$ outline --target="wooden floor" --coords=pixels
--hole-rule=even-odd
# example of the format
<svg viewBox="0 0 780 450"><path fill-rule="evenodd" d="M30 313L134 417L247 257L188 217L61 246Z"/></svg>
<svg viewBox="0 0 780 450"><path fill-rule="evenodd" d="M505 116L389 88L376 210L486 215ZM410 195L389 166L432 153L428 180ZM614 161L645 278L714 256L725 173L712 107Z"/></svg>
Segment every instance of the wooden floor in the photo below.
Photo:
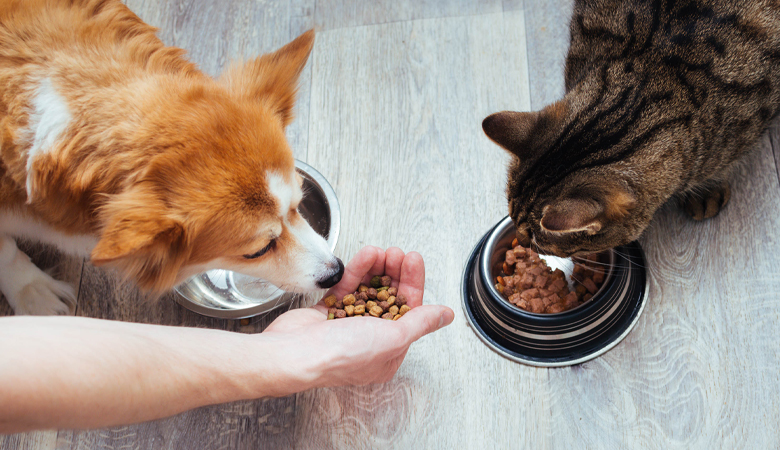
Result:
<svg viewBox="0 0 780 450"><path fill-rule="evenodd" d="M56 430L0 437L1 449L116 449L397 448L401 449L556 448L778 448L780 444L780 256L780 122L771 128L734 182L731 204L714 220L693 224L671 205L659 213L642 240L649 264L650 300L634 331L616 348L596 360L574 367L551 369L531 368L505 360L484 346L468 327L460 308L459 284L466 257L480 236L506 213L503 189L507 156L484 136L479 125L487 114L504 109L535 110L561 96L571 0L128 0L128 5L146 21L160 28L164 42L185 48L205 71L216 75L229 59L271 51L311 26L318 30L315 48L303 78L297 121L288 130L296 156L320 170L332 183L342 204L342 234L336 252L346 261L363 245L395 246L420 252L427 262L426 302L447 304L457 312L452 326L415 343L395 379L385 385L315 390L280 399L250 401L208 407L150 423L90 431ZM170 297L151 307L141 306L139 293L91 265L27 245L36 259L79 287L78 316L258 332L274 317L256 318L247 327L233 321L205 319L180 307ZM0 314L11 314L7 305L0 300Z"/></svg>

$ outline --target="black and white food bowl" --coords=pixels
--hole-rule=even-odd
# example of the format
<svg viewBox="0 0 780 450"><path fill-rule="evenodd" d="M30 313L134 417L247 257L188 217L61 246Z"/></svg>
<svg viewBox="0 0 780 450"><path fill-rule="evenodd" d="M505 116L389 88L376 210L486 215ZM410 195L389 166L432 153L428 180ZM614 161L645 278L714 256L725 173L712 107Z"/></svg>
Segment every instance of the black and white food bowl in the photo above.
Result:
<svg viewBox="0 0 780 450"><path fill-rule="evenodd" d="M225 270L211 270L190 278L175 288L177 302L188 309L207 316L219 318L237 319L255 316L289 304L301 295L286 292L263 280ZM304 196L299 206L299 212L318 234L325 238L331 250L335 249L340 229L340 210L337 198L333 189L326 179L312 167L296 159L296 171L302 176Z"/></svg>
<svg viewBox="0 0 780 450"><path fill-rule="evenodd" d="M479 338L497 353L514 361L536 366L554 367L578 364L597 357L617 345L631 330L639 318L647 299L647 286L644 256L640 247L636 242L607 251L601 258L610 262L604 283L591 300L573 309L555 314L537 314L525 311L508 302L495 288L494 281L500 273L505 254L515 236L515 229L511 218L506 217L487 233L478 243L466 263L462 287L463 307L468 322ZM561 268L569 280L574 264L570 259L540 255L552 269Z"/></svg>

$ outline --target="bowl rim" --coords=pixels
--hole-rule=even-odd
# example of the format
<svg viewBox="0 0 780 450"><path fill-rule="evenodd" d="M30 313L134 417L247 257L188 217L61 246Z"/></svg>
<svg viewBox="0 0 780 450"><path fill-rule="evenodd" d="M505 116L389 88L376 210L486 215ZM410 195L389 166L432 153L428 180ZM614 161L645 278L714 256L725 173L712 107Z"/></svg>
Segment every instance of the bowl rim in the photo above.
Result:
<svg viewBox="0 0 780 450"><path fill-rule="evenodd" d="M173 288L174 300L182 306L201 315L221 319L240 319L252 317L269 312L282 306L302 295L282 291L279 295L271 297L265 302L240 308L227 309L211 307L195 301L190 297L198 297L193 289L189 285L194 282L200 282L194 280L202 275L202 273L189 278ZM323 175L313 167L302 161L295 158L295 170L311 182L322 192L330 212L330 227L326 241L331 251L335 251L340 233L340 206L334 189ZM273 300L289 295L289 299L273 302ZM272 307L268 307L270 303L275 303Z"/></svg>
<svg viewBox="0 0 780 450"><path fill-rule="evenodd" d="M568 316L580 315L580 312L588 309L592 309L591 305L597 304L603 296L601 295L609 284L613 276L613 271L615 263L615 255L613 249L609 249L599 253L608 253L610 260L609 269L602 284L590 300L574 308L557 313L534 313L523 309L510 303L501 293L497 291L493 282L495 273L494 273L490 263L493 253L482 251L479 260L479 269L484 280L489 280L486 283L488 293L498 302L512 311L529 318L538 319L550 318L551 319L564 319ZM514 230L514 225L510 216L507 216L497 223L486 235L483 245L486 249L490 243L495 247L499 240L499 235L503 235ZM539 255L544 259L547 255Z"/></svg>
<svg viewBox="0 0 780 450"><path fill-rule="evenodd" d="M477 336L486 346L499 355L512 361L531 366L548 368L565 367L580 364L596 358L606 353L616 346L633 330L647 305L650 292L650 283L646 274L642 295L634 316L623 331L604 346L587 354L581 356L575 359L547 361L532 357L525 357L505 347L493 340L480 323L476 320L475 313L469 303L473 294L470 290L471 279L476 276L474 266L478 264L479 254L489 235L499 225L495 225L476 244L463 265L463 275L461 281L461 306L467 323ZM542 316L547 316L551 314L534 314L535 318ZM641 246L637 244L638 251L642 254ZM515 306L513 310L520 310Z"/></svg>

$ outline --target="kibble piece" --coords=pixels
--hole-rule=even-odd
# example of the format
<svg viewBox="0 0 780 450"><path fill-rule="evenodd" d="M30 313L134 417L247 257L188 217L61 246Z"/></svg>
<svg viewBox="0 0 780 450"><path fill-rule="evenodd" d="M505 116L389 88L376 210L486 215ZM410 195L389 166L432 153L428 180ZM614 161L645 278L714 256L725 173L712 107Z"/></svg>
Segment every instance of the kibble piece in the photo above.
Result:
<svg viewBox="0 0 780 450"><path fill-rule="evenodd" d="M335 308L339 309L343 309L344 305L342 300L337 300L335 304L334 305Z"/></svg>
<svg viewBox="0 0 780 450"><path fill-rule="evenodd" d="M345 306L350 305L354 305L355 301L356 303L356 299L355 295L351 294L345 295L342 301Z"/></svg>
<svg viewBox="0 0 780 450"><path fill-rule="evenodd" d="M382 286L381 280L381 276L377 275L373 277L372 277L370 281L370 286L374 288L378 288Z"/></svg>
<svg viewBox="0 0 780 450"><path fill-rule="evenodd" d="M603 282L605 277L605 273L602 271L595 271L593 275L593 281L598 284Z"/></svg>
<svg viewBox="0 0 780 450"><path fill-rule="evenodd" d="M586 278L583 282L583 284L588 291L592 294L596 294L597 288L594 282L591 278Z"/></svg>
<svg viewBox="0 0 780 450"><path fill-rule="evenodd" d="M373 288L369 288L366 292L368 296L369 299L376 299L378 291L375 288L371 287Z"/></svg>
<svg viewBox="0 0 780 450"><path fill-rule="evenodd" d="M369 288L368 286L361 284L360 286L359 284L358 291L359 293L363 293L367 291Z"/></svg>
<svg viewBox="0 0 780 450"><path fill-rule="evenodd" d="M395 287L390 287L388 290L388 294L391 296L396 296L398 292L397 288Z"/></svg>
<svg viewBox="0 0 780 450"><path fill-rule="evenodd" d="M328 313L331 314L335 314L335 313L337 309L334 307L332 307L328 309Z"/></svg>
<svg viewBox="0 0 780 450"><path fill-rule="evenodd" d="M346 311L347 316L351 316L354 315L355 310L355 306L353 305L346 305L344 308L345 313Z"/></svg>
<svg viewBox="0 0 780 450"><path fill-rule="evenodd" d="M368 301L366 304L366 308L369 310L373 307L377 305L378 304L374 301Z"/></svg>
<svg viewBox="0 0 780 450"><path fill-rule="evenodd" d="M376 306L371 307L368 313L375 317L381 317L379 316L383 314L383 311L381 307L374 305Z"/></svg>
<svg viewBox="0 0 780 450"><path fill-rule="evenodd" d="M558 313L564 311L565 309L564 305L563 305L559 303L555 303L550 305L546 308L545 312L549 314Z"/></svg>
<svg viewBox="0 0 780 450"><path fill-rule="evenodd" d="M366 291L361 291L363 292L358 292L358 294L356 294L356 300L359 301L361 300L365 302L366 301L368 300L368 296Z"/></svg>
<svg viewBox="0 0 780 450"><path fill-rule="evenodd" d="M398 314L399 308L398 306L393 305L389 307L388 312L392 313L394 315Z"/></svg>
<svg viewBox="0 0 780 450"><path fill-rule="evenodd" d="M407 312L411 310L411 308L407 305L405 304L401 306L399 310L399 314L402 315L406 314Z"/></svg>
<svg viewBox="0 0 780 450"><path fill-rule="evenodd" d="M387 300L388 305L393 306L396 302L396 297L394 296L390 296Z"/></svg>
<svg viewBox="0 0 780 450"><path fill-rule="evenodd" d="M335 319L335 314L333 313L329 314L328 313L328 317L327 320L331 320Z"/></svg>
<svg viewBox="0 0 780 450"><path fill-rule="evenodd" d="M393 319L391 320L396 321L401 318L401 315L400 314L396 314L393 318Z"/></svg>
<svg viewBox="0 0 780 450"><path fill-rule="evenodd" d="M392 320L393 316L390 312L384 314L380 317L383 319Z"/></svg>
<svg viewBox="0 0 780 450"><path fill-rule="evenodd" d="M377 293L377 300L382 301L387 301L389 297L388 291L384 290Z"/></svg>
<svg viewBox="0 0 780 450"><path fill-rule="evenodd" d="M335 316L337 318L345 318L347 315L346 311L342 310L344 309L340 309L336 311Z"/></svg>
<svg viewBox="0 0 780 450"><path fill-rule="evenodd" d="M358 305L354 307L354 314L357 315L362 315L365 313L366 309L365 305Z"/></svg>
<svg viewBox="0 0 780 450"><path fill-rule="evenodd" d="M366 305L366 301L362 300L363 299L359 299L355 302L354 306L364 306Z"/></svg>
<svg viewBox="0 0 780 450"><path fill-rule="evenodd" d="M378 303L378 306L382 308L383 311L387 311L389 309L389 305L387 301L382 301Z"/></svg>
<svg viewBox="0 0 780 450"><path fill-rule="evenodd" d="M384 275L386 276L382 276L380 279L381 286L388 287L390 286L392 282L392 278L388 275Z"/></svg>
<svg viewBox="0 0 780 450"><path fill-rule="evenodd" d="M337 297L334 295L329 295L323 299L323 301L328 308L333 307L337 301Z"/></svg>
<svg viewBox="0 0 780 450"><path fill-rule="evenodd" d="M407 301L406 297L404 295L400 294L399 293L396 297L395 305L403 306L406 305Z"/></svg>

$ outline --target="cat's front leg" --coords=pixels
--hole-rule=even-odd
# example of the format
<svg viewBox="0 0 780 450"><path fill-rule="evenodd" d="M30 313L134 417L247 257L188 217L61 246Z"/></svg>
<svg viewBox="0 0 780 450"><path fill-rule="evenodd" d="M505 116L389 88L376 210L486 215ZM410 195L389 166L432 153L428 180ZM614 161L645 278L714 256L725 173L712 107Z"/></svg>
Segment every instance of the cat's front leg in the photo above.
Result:
<svg viewBox="0 0 780 450"><path fill-rule="evenodd" d="M7 235L0 235L0 289L14 311L16 315L66 315L71 313L75 310L76 298L74 289L67 283L56 280L34 265L28 256L17 248L15 241Z"/></svg>
<svg viewBox="0 0 780 450"><path fill-rule="evenodd" d="M731 194L729 182L724 180L713 181L708 182L702 187L693 192L685 193L681 198L683 207L690 216L695 220L699 221L711 218L717 215L722 208L728 203Z"/></svg>

